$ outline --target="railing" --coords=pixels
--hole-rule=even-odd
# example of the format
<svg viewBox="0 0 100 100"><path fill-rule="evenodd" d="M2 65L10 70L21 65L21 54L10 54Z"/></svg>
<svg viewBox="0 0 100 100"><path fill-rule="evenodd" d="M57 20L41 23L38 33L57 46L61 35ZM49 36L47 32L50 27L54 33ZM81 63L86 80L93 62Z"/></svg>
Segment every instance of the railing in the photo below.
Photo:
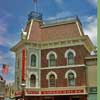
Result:
<svg viewBox="0 0 100 100"><path fill-rule="evenodd" d="M45 20L43 21L45 26L46 25L57 23L62 22L67 22L77 20L80 22L81 25L81 23L78 17L79 16L69 16L67 17L61 18L57 18L50 20Z"/></svg>

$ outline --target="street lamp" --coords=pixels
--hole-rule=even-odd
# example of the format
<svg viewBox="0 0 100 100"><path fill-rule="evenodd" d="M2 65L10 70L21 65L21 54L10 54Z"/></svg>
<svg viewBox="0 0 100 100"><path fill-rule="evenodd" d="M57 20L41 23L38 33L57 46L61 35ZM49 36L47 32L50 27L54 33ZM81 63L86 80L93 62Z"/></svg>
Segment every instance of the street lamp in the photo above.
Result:
<svg viewBox="0 0 100 100"><path fill-rule="evenodd" d="M22 90L22 99L24 100L25 96L25 86L26 86L25 82L22 82L21 86Z"/></svg>

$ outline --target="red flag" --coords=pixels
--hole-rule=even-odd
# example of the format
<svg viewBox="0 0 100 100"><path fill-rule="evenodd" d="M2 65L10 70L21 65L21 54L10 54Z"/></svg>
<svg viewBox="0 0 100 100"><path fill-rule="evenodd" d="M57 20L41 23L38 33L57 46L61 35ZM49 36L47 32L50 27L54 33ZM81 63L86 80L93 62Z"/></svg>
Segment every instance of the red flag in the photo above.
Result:
<svg viewBox="0 0 100 100"><path fill-rule="evenodd" d="M2 68L2 72L5 76L8 72L9 66L5 64L3 64Z"/></svg>

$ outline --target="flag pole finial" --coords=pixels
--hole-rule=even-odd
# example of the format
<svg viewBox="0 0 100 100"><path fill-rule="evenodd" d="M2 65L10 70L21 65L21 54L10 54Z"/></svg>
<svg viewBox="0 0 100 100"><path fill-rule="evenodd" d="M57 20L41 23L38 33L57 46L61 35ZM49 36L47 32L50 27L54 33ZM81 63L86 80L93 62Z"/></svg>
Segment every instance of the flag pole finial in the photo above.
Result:
<svg viewBox="0 0 100 100"><path fill-rule="evenodd" d="M33 0L34 6L34 11L37 12L37 0Z"/></svg>

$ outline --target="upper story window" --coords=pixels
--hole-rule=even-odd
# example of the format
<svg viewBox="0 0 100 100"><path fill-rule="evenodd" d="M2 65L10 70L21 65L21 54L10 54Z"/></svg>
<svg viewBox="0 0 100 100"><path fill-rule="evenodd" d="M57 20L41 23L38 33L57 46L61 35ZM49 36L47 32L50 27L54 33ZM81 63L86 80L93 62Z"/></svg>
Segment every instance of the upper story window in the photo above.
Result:
<svg viewBox="0 0 100 100"><path fill-rule="evenodd" d="M71 86L75 86L75 78L73 73L71 71L68 75L68 85Z"/></svg>
<svg viewBox="0 0 100 100"><path fill-rule="evenodd" d="M33 54L31 56L31 66L36 67L36 56L37 55Z"/></svg>
<svg viewBox="0 0 100 100"><path fill-rule="evenodd" d="M57 54L53 51L52 51L47 54L48 66L56 66L56 64Z"/></svg>
<svg viewBox="0 0 100 100"><path fill-rule="evenodd" d="M56 83L57 75L55 72L52 71L47 74L46 78L48 81L48 86L51 87L56 87Z"/></svg>
<svg viewBox="0 0 100 100"><path fill-rule="evenodd" d="M73 52L69 52L68 55L68 59L67 57L68 61L67 60L68 64L69 65L75 64L74 63L74 56Z"/></svg>
<svg viewBox="0 0 100 100"><path fill-rule="evenodd" d="M77 73L73 70L70 70L66 72L65 77L66 78L67 78L68 87L69 86L75 86L76 74Z"/></svg>
<svg viewBox="0 0 100 100"><path fill-rule="evenodd" d="M55 66L56 65L56 61L55 56L54 54L50 54L48 62L49 64L49 66Z"/></svg>
<svg viewBox="0 0 100 100"><path fill-rule="evenodd" d="M36 85L36 77L33 73L30 77L30 87L35 87Z"/></svg>
<svg viewBox="0 0 100 100"><path fill-rule="evenodd" d="M56 82L55 75L51 74L49 77L49 87L55 87L56 86Z"/></svg>
<svg viewBox="0 0 100 100"><path fill-rule="evenodd" d="M75 60L76 52L72 49L68 49L65 53L65 58L67 58L67 64L70 65L75 64Z"/></svg>

